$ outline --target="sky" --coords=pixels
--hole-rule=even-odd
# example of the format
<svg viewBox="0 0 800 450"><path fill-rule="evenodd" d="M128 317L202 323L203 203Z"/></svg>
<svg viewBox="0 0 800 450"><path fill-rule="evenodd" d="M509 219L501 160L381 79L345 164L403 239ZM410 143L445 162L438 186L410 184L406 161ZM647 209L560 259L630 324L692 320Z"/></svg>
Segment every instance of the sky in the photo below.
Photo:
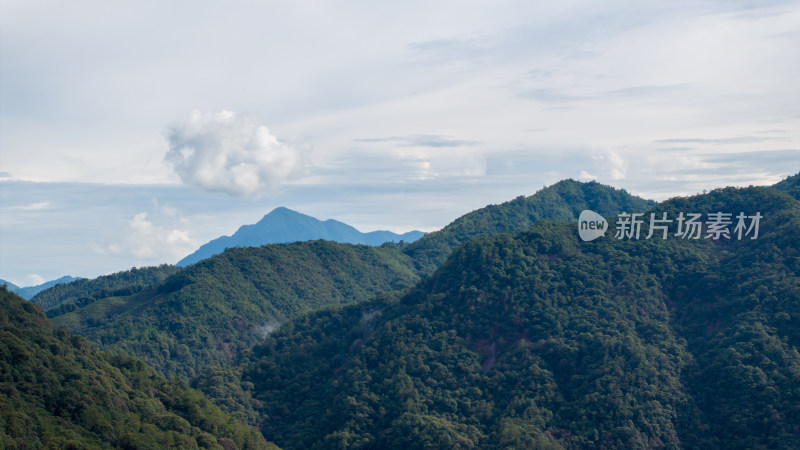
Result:
<svg viewBox="0 0 800 450"><path fill-rule="evenodd" d="M364 231L437 230L468 211L533 193L562 179L595 180L656 201L722 187L773 184L800 169L800 1L500 1L313 2L229 1L74 1L0 0L0 278L25 287L65 275L92 277L136 267L176 262L209 240L254 222L279 205L322 219L337 219Z"/></svg>

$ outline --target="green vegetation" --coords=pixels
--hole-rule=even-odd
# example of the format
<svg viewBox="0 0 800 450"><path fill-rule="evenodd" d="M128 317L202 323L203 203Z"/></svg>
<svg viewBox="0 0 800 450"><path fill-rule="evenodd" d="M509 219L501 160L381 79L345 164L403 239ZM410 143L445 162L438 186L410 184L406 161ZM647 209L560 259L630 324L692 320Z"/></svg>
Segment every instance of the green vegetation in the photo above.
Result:
<svg viewBox="0 0 800 450"><path fill-rule="evenodd" d="M321 307L367 300L382 292L402 290L414 285L419 279L406 255L387 247L368 247L322 241L312 241L292 244L278 244L255 248L234 248L178 272L161 283L127 296L105 297L73 312L55 317L54 321L98 343L104 348L125 352L142 359L164 374L192 378L203 368L230 365L240 351L248 349L289 317Z"/></svg>
<svg viewBox="0 0 800 450"><path fill-rule="evenodd" d="M575 221L583 209L591 209L606 217L612 216L622 212L640 212L654 205L655 202L644 200L617 189L595 182L582 183L572 180L565 180L543 189L529 197L520 196L513 200L499 205L491 205L462 216L438 232L429 233L405 248L405 252L412 257L421 274L429 275L444 262L450 253L461 245L478 236L520 232L529 229L536 220L543 219L567 222Z"/></svg>
<svg viewBox="0 0 800 450"><path fill-rule="evenodd" d="M458 249L434 275L403 297L387 295L371 302L314 312L290 321L253 349L236 369L199 378L197 385L220 400L235 391L246 398L238 413L259 416L264 436L287 448L797 448L800 443L800 293L800 202L774 188L722 189L700 196L663 202L654 211L699 211L760 212L764 215L758 240L619 240L609 237L586 243L579 241L573 225L539 221L526 233L478 238Z"/></svg>
<svg viewBox="0 0 800 450"><path fill-rule="evenodd" d="M140 361L127 357L99 351L95 345L62 329L54 329L50 322L30 303L0 286L0 448L8 449L49 448L57 449L76 448L153 448L266 449L275 447L267 442L253 429L244 426L222 412L201 394L180 381L166 381Z"/></svg>
<svg viewBox="0 0 800 450"><path fill-rule="evenodd" d="M30 300L34 303L39 304L46 312L49 317L54 317L74 310L101 299L114 296L126 296L140 291L151 285L162 281L179 271L179 268L167 264L156 267L137 268L91 279L80 279L69 283L56 285L39 293Z"/></svg>
<svg viewBox="0 0 800 450"><path fill-rule="evenodd" d="M789 177L773 186L777 189L786 192L791 195L796 199L800 200L800 173L799 173Z"/></svg>
<svg viewBox="0 0 800 450"><path fill-rule="evenodd" d="M320 241L270 245L259 248L235 248L183 270L170 266L133 270L91 280L85 280L45 291L35 299L58 324L99 343L102 347L123 351L146 361L163 374L192 378L208 367L230 365L240 352L257 343L267 331L297 314L319 308L368 300L379 294L408 289L419 280L419 273L431 273L453 249L476 236L523 231L539 218L574 220L583 208L592 208L604 214L642 210L652 203L597 183L583 183L567 180L545 189L532 196L485 208L466 215L444 229L409 245L389 244L376 248Z"/></svg>
<svg viewBox="0 0 800 450"><path fill-rule="evenodd" d="M257 426L267 439L287 448L800 448L800 206L797 174L770 188L724 189L655 204L600 184L566 180L528 197L474 211L414 243L366 247L319 241L232 249L185 269L166 274L151 284L128 280L112 287L50 293L62 307L50 310L57 321L107 348L143 358L161 373L183 377L215 403L229 415L219 418ZM757 240L615 239L611 230L604 239L580 242L573 222L582 209L593 209L609 219L622 212L666 212L673 219L681 212L763 214ZM74 436L103 443L96 430L70 414ZM130 360L94 350L97 359L125 375ZM141 418L140 433L186 431ZM196 395L184 382L165 382L140 363L152 382ZM160 396L168 387L148 388L171 414L182 415ZM206 429L186 417L192 432Z"/></svg>

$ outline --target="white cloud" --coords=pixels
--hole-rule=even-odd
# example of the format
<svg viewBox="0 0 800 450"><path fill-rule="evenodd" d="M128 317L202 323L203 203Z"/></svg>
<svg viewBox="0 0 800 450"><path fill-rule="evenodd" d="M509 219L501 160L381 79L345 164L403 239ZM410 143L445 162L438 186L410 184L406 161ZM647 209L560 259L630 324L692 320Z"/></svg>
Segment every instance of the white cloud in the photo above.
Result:
<svg viewBox="0 0 800 450"><path fill-rule="evenodd" d="M37 286L43 284L46 280L41 276L37 274L33 273L25 276L23 285L24 287L33 286Z"/></svg>
<svg viewBox="0 0 800 450"><path fill-rule="evenodd" d="M14 210L29 211L36 211L46 209L50 207L50 202L46 201L44 202L40 202L10 207L8 208Z"/></svg>
<svg viewBox="0 0 800 450"><path fill-rule="evenodd" d="M301 174L304 164L304 156L299 150L281 142L264 125L258 125L254 119L238 115L233 111L224 110L216 114L204 114L198 111L192 113L189 121L168 127L167 135L169 150L165 157L184 183L198 186L211 191L219 191L238 196L252 196L262 194L277 187L282 183Z"/></svg>
<svg viewBox="0 0 800 450"><path fill-rule="evenodd" d="M135 215L127 224L123 235L115 239L102 241L93 243L93 250L102 255L120 255L130 257L136 260L138 264L148 264L173 263L197 248L198 244L185 228L186 224L184 220L180 219L178 211L168 205L159 205L155 199L154 204L156 213L153 219L149 218L147 212L141 212Z"/></svg>
<svg viewBox="0 0 800 450"><path fill-rule="evenodd" d="M618 152L610 150L606 150L602 151L597 151L592 155L592 159L596 160L601 168L606 172L608 177L612 180L625 180L627 177L627 172L628 164L626 161Z"/></svg>
<svg viewBox="0 0 800 450"><path fill-rule="evenodd" d="M177 209L168 204L161 204L156 197L152 199L153 208L155 211L164 216L170 218L175 218L179 217L180 213Z"/></svg>
<svg viewBox="0 0 800 450"><path fill-rule="evenodd" d="M570 0L563 2L406 2L389 5L364 2L324 6L269 2L199 3L192 8L169 2L105 2L90 0L79 5L20 1L0 15L0 42L5 43L0 71L0 257L0 276L22 280L29 272L56 279L66 266L87 277L139 264L125 235L148 228L167 242L172 229L204 242L259 217L280 204L377 228L437 228L469 210L510 199L576 174L659 199L726 185L768 184L797 171L800 140L798 29L800 6L796 0L759 2L655 2ZM303 165L291 163L299 152L274 138L314 143L313 170L260 203L223 193L257 196L300 174ZM225 108L259 116L259 123L231 113L186 115L193 108L212 113ZM149 203L156 194L192 219L185 223L177 212ZM106 258L82 250L101 236ZM167 148L162 130L175 119L184 122L168 129L178 149ZM10 209L16 205L42 207L45 200L51 201L50 209ZM262 164L261 154L277 156L278 163ZM143 210L149 212L134 228L131 218ZM217 193L175 185L182 181ZM173 168L163 158L168 149L173 155ZM259 142L259 132L272 143Z"/></svg>

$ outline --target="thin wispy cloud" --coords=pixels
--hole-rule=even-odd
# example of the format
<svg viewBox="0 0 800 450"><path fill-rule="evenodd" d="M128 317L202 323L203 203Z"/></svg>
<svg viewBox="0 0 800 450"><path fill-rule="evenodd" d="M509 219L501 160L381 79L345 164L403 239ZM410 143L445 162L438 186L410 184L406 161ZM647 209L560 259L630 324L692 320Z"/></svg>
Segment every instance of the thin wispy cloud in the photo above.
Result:
<svg viewBox="0 0 800 450"><path fill-rule="evenodd" d="M25 211L37 211L44 210L50 208L51 204L48 200L44 202L40 202L23 205L11 206L6 209L12 210Z"/></svg>
<svg viewBox="0 0 800 450"><path fill-rule="evenodd" d="M658 143L677 144L708 144L719 145L742 144L748 144L761 143L773 141L779 141L786 142L791 140L784 137L772 137L750 136L738 136L740 137L718 138L679 138L661 139L654 141Z"/></svg>
<svg viewBox="0 0 800 450"><path fill-rule="evenodd" d="M413 136L397 136L377 138L362 138L353 140L356 142L385 142L396 143L401 146L412 147L469 147L481 144L480 141L457 139L446 136L436 135L417 135Z"/></svg>
<svg viewBox="0 0 800 450"><path fill-rule="evenodd" d="M680 95L685 95L699 88L690 84L669 84L667 85L651 85L633 86L596 92L568 92L555 88L536 88L518 90L517 95L522 98L550 104L568 104L582 102L602 102L632 100L662 100L665 96Z"/></svg>
<svg viewBox="0 0 800 450"><path fill-rule="evenodd" d="M487 37L473 37L466 38L448 38L431 40L419 42L415 42L409 45L410 50L420 59L420 62L428 64L433 63L445 63L469 61L475 60L487 54L490 43Z"/></svg>
<svg viewBox="0 0 800 450"><path fill-rule="evenodd" d="M773 150L738 152L703 154L701 157L705 161L719 164L724 168L739 168L743 167L750 168L757 167L762 170L779 170L782 168L795 168L800 170L800 149L783 149L779 150Z"/></svg>

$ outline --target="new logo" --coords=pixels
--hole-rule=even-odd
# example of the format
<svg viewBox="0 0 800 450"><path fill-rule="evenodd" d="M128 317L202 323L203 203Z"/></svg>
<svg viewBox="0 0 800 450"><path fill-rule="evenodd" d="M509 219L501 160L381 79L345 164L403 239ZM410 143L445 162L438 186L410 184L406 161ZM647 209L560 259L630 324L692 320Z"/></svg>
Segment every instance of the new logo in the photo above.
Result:
<svg viewBox="0 0 800 450"><path fill-rule="evenodd" d="M604 217L594 211L588 210L584 210L579 214L578 225L579 237L584 241L591 241L599 237L604 236L608 226L608 224Z"/></svg>

